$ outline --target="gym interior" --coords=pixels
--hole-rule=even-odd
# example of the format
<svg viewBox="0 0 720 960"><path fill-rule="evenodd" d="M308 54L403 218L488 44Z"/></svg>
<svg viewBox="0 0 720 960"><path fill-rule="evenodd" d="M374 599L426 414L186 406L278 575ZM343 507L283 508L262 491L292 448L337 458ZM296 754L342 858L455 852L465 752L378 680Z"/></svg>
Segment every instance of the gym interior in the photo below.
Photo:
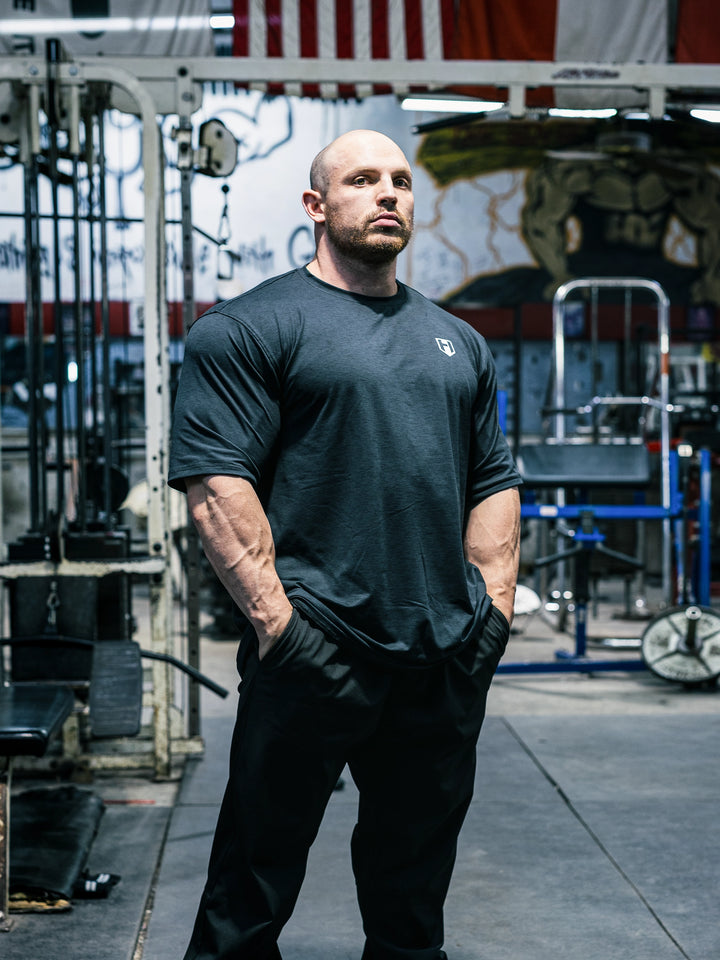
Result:
<svg viewBox="0 0 720 960"><path fill-rule="evenodd" d="M299 201L313 156L335 136L355 128L378 129L400 143L415 171L416 227L398 276L484 334L496 359L499 416L523 477L521 570L511 639L492 686L478 754L476 792L463 830L445 917L450 960L712 960L720 955L717 898L720 883L718 736L720 729L720 561L716 476L720 455L720 49L710 0L611 0L607 4L477 0L362 0L328 3L251 0L11 0L0 13L0 618L0 954L8 960L177 960L184 953L200 894L224 783L237 694L236 635L229 601L205 559L183 502L165 483L172 406L186 331L207 307L310 260L314 242ZM301 900L279 943L287 960L337 960L359 956L362 939L348 849L358 796L351 777L342 776L313 849Z"/></svg>

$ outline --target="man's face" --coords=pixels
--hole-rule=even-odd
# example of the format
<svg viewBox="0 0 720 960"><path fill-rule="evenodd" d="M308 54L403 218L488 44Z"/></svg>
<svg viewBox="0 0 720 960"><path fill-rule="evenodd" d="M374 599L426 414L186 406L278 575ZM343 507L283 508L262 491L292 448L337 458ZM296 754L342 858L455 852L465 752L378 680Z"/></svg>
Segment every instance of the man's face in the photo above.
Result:
<svg viewBox="0 0 720 960"><path fill-rule="evenodd" d="M406 246L412 233L414 204L411 173L402 151L393 143L382 138L360 138L337 152L328 164L323 203L327 236L330 243L344 255L368 264L390 263Z"/></svg>

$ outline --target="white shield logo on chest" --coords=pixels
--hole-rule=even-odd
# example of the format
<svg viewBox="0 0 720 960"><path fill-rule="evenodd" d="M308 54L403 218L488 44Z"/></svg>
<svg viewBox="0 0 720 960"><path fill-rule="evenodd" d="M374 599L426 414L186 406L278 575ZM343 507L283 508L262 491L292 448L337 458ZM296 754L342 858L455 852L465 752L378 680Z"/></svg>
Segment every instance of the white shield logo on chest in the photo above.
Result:
<svg viewBox="0 0 720 960"><path fill-rule="evenodd" d="M451 340L440 338L436 338L436 342L441 352L450 357L455 354L455 349Z"/></svg>

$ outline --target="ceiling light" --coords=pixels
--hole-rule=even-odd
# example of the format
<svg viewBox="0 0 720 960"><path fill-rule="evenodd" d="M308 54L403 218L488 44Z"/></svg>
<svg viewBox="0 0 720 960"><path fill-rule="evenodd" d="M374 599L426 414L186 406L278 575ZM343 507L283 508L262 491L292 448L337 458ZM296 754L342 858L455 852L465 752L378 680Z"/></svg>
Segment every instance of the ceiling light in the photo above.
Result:
<svg viewBox="0 0 720 960"><path fill-rule="evenodd" d="M7 33L11 34L20 31L24 34L38 35L72 33L123 32L137 30L143 31L152 30L163 31L204 29L208 26L208 18L204 16L183 16L151 17L76 18L0 19L0 34Z"/></svg>
<svg viewBox="0 0 720 960"><path fill-rule="evenodd" d="M471 98L464 99L460 98L436 97L425 97L412 96L404 98L401 104L401 109L411 111L421 111L453 113L481 113L499 110L505 106L504 102L476 100Z"/></svg>
<svg viewBox="0 0 720 960"><path fill-rule="evenodd" d="M720 109L715 108L713 109L691 109L690 114L693 118L715 123L720 122Z"/></svg>
<svg viewBox="0 0 720 960"><path fill-rule="evenodd" d="M210 27L216 30L227 29L231 29L234 27L235 19L232 14L214 14L210 16Z"/></svg>
<svg viewBox="0 0 720 960"><path fill-rule="evenodd" d="M583 118L598 119L611 118L617 114L617 110L613 108L584 109L549 108L548 112L549 116L569 118Z"/></svg>

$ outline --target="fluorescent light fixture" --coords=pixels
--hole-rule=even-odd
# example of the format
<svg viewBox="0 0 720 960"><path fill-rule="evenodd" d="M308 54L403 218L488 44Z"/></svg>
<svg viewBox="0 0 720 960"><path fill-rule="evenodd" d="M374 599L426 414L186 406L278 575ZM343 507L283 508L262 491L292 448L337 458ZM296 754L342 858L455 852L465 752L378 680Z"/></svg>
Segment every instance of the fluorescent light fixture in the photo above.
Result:
<svg viewBox="0 0 720 960"><path fill-rule="evenodd" d="M77 382L79 373L78 369L78 365L76 361L69 361L67 368L67 374L68 382L73 383Z"/></svg>
<svg viewBox="0 0 720 960"><path fill-rule="evenodd" d="M694 118L703 120L708 122L719 123L720 121L720 108L706 109L701 109L697 108L690 111L690 115Z"/></svg>
<svg viewBox="0 0 720 960"><path fill-rule="evenodd" d="M432 97L408 96L401 103L402 110L454 113L481 113L499 110L505 106L504 102L476 100L471 98L441 97L443 96Z"/></svg>
<svg viewBox="0 0 720 960"><path fill-rule="evenodd" d="M611 118L617 114L617 110L613 108L587 109L551 108L548 111L549 116L569 118L585 118L598 119Z"/></svg>
<svg viewBox="0 0 720 960"><path fill-rule="evenodd" d="M214 14L210 16L210 27L216 30L227 29L231 29L234 27L235 19L232 14Z"/></svg>
<svg viewBox="0 0 720 960"><path fill-rule="evenodd" d="M148 31L197 30L208 27L208 18L203 16L167 17L151 17L77 18L0 19L0 34L13 34L21 32L23 35L77 33Z"/></svg>

